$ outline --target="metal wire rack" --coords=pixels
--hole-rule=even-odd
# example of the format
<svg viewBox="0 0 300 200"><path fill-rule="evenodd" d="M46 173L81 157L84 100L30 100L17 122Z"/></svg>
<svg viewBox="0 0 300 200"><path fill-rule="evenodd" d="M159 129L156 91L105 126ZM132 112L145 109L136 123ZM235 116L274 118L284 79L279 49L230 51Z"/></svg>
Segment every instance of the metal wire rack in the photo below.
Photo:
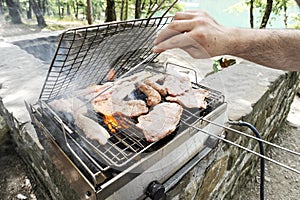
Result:
<svg viewBox="0 0 300 200"><path fill-rule="evenodd" d="M95 141L88 139L84 133L79 129L75 127L65 127L69 122L62 117L58 116L48 105L43 103L43 107L50 111L56 120L60 123L62 128L65 135L65 141L68 143L70 137L82 143L78 144L81 149L83 145L86 147L85 152L91 157L97 159L94 161L96 164L99 157L102 163L105 162L106 165L113 167L118 168L122 167L131 162L136 158L140 157L142 153L146 151L152 147L156 143L150 143L146 141L141 130L135 126L134 122L131 121L123 116L120 117L126 125L125 124L126 128L118 130L118 132L112 135L108 142L104 146ZM184 109L180 120L185 123L180 123L177 127L183 126L185 124L194 124L199 122L201 118L205 116L216 108L224 102L224 96L218 91L213 90L200 85L193 82L193 87L198 89L199 88L207 90L210 92L210 96L206 100L208 104L206 109L200 109L196 108L192 109ZM103 118L99 117L94 117L98 115L95 113L89 116L99 123L103 123ZM160 71L152 71L152 73L157 73ZM72 148L70 144L68 144L69 148ZM101 168L102 172L106 169ZM69 133L76 133L77 134L71 134ZM118 116L116 116L116 117L118 121ZM78 140L78 136L81 138ZM71 151L75 153L75 151Z"/></svg>
<svg viewBox="0 0 300 200"><path fill-rule="evenodd" d="M125 73L151 55L153 60L156 56L152 52L153 42L157 33L167 24L172 21L172 17L155 17L155 18L132 20L71 29L68 30L62 34L45 82L40 97L41 100L49 100L61 95L87 86L96 83L102 84L112 78L112 72L114 79Z"/></svg>

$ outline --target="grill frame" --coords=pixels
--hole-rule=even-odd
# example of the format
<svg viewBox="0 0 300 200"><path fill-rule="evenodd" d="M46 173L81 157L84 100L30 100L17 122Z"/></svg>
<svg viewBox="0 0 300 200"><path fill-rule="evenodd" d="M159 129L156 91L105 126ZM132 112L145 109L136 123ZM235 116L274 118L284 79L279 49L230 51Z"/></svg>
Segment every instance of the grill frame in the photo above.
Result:
<svg viewBox="0 0 300 200"><path fill-rule="evenodd" d="M190 126L185 132L176 136L168 143L159 149L148 154L142 159L122 171L119 171L117 175L109 178L111 171L103 172L91 173L77 161L69 155L72 154L66 146L67 145L60 145L65 141L61 134L56 134L56 137L53 137L53 132L40 120L39 111L36 112L32 105L29 109L32 121L39 133L41 133L52 140L60 151L64 153L66 160L72 164L82 179L85 183L85 188L90 188L97 197L97 199L114 199L115 196L121 195L137 195L134 197L143 199L145 190L150 182L149 180L157 180L162 183L168 180L169 177L178 170L197 154L202 152L209 152L213 147L208 140L213 138L208 136L204 131L208 131L222 137L224 130L222 127L214 126L206 121L214 121L220 124L224 123L227 119L225 115L227 104L223 103L212 112L207 115L195 125L203 130L203 132ZM176 157L176 163L170 167L163 167L163 172L157 173L152 173L153 163L157 167L164 163L173 162ZM178 157L178 152L184 152L185 156ZM132 188L136 183L134 182L139 182L139 187ZM82 190L78 193L84 193ZM214 143L217 144L218 140ZM142 186L145 189L141 189ZM114 196L110 196L114 193Z"/></svg>
<svg viewBox="0 0 300 200"><path fill-rule="evenodd" d="M36 129L48 136L64 154L87 183L87 184L99 199L106 198L114 198L110 196L114 190L123 190L130 179L143 179L141 175L155 163L160 161L162 152L173 154L176 152L176 145L183 143L192 138L198 138L199 131L191 127L187 127L181 134L176 134L173 138L156 150L141 157L142 152L139 153L123 165L119 166L115 164L112 168L112 163L103 158L94 161L94 157L86 153L82 143L78 143L78 137L82 135L75 136L77 130L73 130L48 106L48 102L58 97L65 95L70 95L76 89L84 88L94 83L101 84L111 80L110 75L112 69L115 73L114 80L144 69L150 63L154 61L158 54L152 53L153 41L157 32L173 20L172 16L164 16L145 19L134 20L70 29L62 34L56 51L43 86L38 102L33 105L27 106L33 122L36 126ZM224 103L224 96L218 91L214 91L217 97L218 104L215 113L209 113L191 121L191 125L199 124L196 126L206 127L207 123L203 122L200 118L204 117L209 119L218 118L220 113L222 114L226 106ZM165 181L167 176L169 176L181 167L198 152L204 147L200 146L189 152L177 166L165 172L168 174L162 178L156 177L161 181ZM109 44L109 42L121 44L122 48L117 51L109 50L105 49L105 44ZM104 65L97 66L104 60L98 56L106 50L109 52L105 60L110 61ZM131 33L134 42L128 46L128 41L123 42L122 36L131 34L127 33ZM47 120L56 120L55 128L47 126ZM194 87L200 87L213 91L200 85L199 86L196 75L195 80ZM143 196L139 191L135 191L136 196ZM216 134L220 135L223 130L219 129ZM149 148L156 145L156 143L150 143ZM96 79L90 78L93 73ZM93 61L93 55L97 56ZM157 73L156 69L150 69ZM145 189L147 183L143 183ZM79 147L80 151L74 150ZM82 160L83 157L89 161ZM140 41L139 38L145 38Z"/></svg>
<svg viewBox="0 0 300 200"><path fill-rule="evenodd" d="M85 137L85 134L79 129L74 126L76 125L69 126L67 121L59 116L45 101L41 100L37 104L32 107L33 112L38 113L40 116L38 120L47 123L44 119L45 118L56 123L60 130L52 131L48 131L48 132L54 140L65 140L58 143L67 147L64 151L70 152L72 157L76 158L76 162L83 166L84 170L88 172L90 178L95 186L105 181L106 177L102 172L108 171L113 168L121 171L129 167L143 158L142 153L146 152L154 146L162 146L171 141L175 137L181 134L184 130L190 128L187 126L192 126L200 122L202 118L221 105L224 104L225 98L221 92L208 88L199 84L192 82L193 88L201 88L209 91L211 100L207 99L208 103L208 109L196 109L192 112L186 109L183 109L182 117L186 117L177 125L177 131L163 139L163 140L151 143L147 142L147 146L137 153L132 155L126 162L120 164L116 163L105 154L107 153L101 145L94 142ZM133 75L136 71L145 70L150 71L154 74L161 73L166 73L166 67L162 71L151 67L141 66L141 70L133 70L129 75ZM82 155L86 155L93 164L88 165L81 159ZM62 135L65 136L58 139L56 135ZM80 156L76 150L76 149L81 149ZM112 143L108 147L114 146L116 144ZM100 166L99 163L104 165L105 167ZM97 170L93 172L96 166ZM198 80L196 76L194 80ZM183 69L189 69L184 67L183 67ZM60 134L56 132L63 132ZM170 65L174 65L172 62ZM181 67L179 64L177 67ZM189 135L192 135L191 131ZM128 133L124 133L125 136ZM142 141L145 141L144 137ZM162 145L159 143L165 143ZM76 147L74 150L74 144ZM119 153L123 153L121 150ZM97 144L97 146L93 145Z"/></svg>

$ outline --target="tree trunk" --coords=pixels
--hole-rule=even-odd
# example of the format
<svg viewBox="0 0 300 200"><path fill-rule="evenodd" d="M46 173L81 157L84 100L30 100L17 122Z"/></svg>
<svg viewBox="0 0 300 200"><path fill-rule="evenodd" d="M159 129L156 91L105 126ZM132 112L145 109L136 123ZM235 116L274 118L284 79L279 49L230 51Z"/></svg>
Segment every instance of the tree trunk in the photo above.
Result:
<svg viewBox="0 0 300 200"><path fill-rule="evenodd" d="M48 4L47 0L43 0L42 2L42 6L43 16L45 16L47 8L47 4Z"/></svg>
<svg viewBox="0 0 300 200"><path fill-rule="evenodd" d="M35 0L29 0L31 3L33 11L34 12L37 19L38 25L40 27L46 27L47 25L42 14L42 13L39 8Z"/></svg>
<svg viewBox="0 0 300 200"><path fill-rule="evenodd" d="M12 20L12 23L16 24L20 24L22 23L21 19L20 14L16 5L13 1L14 0L5 0L9 11L9 14Z"/></svg>
<svg viewBox="0 0 300 200"><path fill-rule="evenodd" d="M272 9L273 0L267 0L267 4L266 6L264 15L261 23L260 28L266 28L267 23L269 19Z"/></svg>
<svg viewBox="0 0 300 200"><path fill-rule="evenodd" d="M106 17L106 20L104 21L108 22L112 21L116 21L115 3L114 0L107 0L107 5L105 13Z"/></svg>
<svg viewBox="0 0 300 200"><path fill-rule="evenodd" d="M284 9L284 21L283 19L285 26L286 29L287 27L287 17L288 19L287 14L287 6L285 2Z"/></svg>
<svg viewBox="0 0 300 200"><path fill-rule="evenodd" d="M4 12L2 0L0 0L0 15L4 15Z"/></svg>
<svg viewBox="0 0 300 200"><path fill-rule="evenodd" d="M28 5L27 18L30 19L32 19L32 6L30 1L29 0Z"/></svg>
<svg viewBox="0 0 300 200"><path fill-rule="evenodd" d="M60 8L61 10L60 5L60 0L57 0L58 12L58 13L61 18L61 13Z"/></svg>
<svg viewBox="0 0 300 200"><path fill-rule="evenodd" d="M67 5L67 15L70 16L71 14L70 8L70 4L68 2Z"/></svg>
<svg viewBox="0 0 300 200"><path fill-rule="evenodd" d="M124 0L121 0L120 13L120 20L122 21L123 20L124 10Z"/></svg>
<svg viewBox="0 0 300 200"><path fill-rule="evenodd" d="M20 0L13 0L15 3L19 13L20 13L21 16L22 13L22 8L21 10Z"/></svg>
<svg viewBox="0 0 300 200"><path fill-rule="evenodd" d="M129 2L128 1L130 0L125 0L125 13L124 20L127 20L128 18L128 14Z"/></svg>
<svg viewBox="0 0 300 200"><path fill-rule="evenodd" d="M78 15L79 9L78 4L78 0L75 1L76 5L76 10L75 15L76 19L78 19Z"/></svg>
<svg viewBox="0 0 300 200"><path fill-rule="evenodd" d="M253 8L254 0L251 0L250 3L250 27L253 28L254 28L254 23Z"/></svg>
<svg viewBox="0 0 300 200"><path fill-rule="evenodd" d="M141 0L136 0L135 5L135 19L139 19L141 16Z"/></svg>
<svg viewBox="0 0 300 200"><path fill-rule="evenodd" d="M91 0L87 0L87 20L89 25L93 24L92 23L92 1Z"/></svg>

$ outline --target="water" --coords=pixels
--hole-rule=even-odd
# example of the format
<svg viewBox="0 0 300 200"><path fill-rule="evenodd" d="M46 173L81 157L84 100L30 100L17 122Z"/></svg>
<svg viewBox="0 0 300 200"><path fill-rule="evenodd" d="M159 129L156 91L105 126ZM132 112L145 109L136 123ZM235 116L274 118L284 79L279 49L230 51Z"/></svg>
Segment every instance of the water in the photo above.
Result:
<svg viewBox="0 0 300 200"><path fill-rule="evenodd" d="M225 26L232 27L250 27L249 7L245 5L239 3L245 1L239 0L181 0L180 3L184 5L184 10L204 10L208 12L211 16L215 18L217 22ZM269 24L266 26L269 28L284 28L285 26L283 20L283 15L277 16L273 14L270 16L276 19L271 21L271 25ZM287 12L290 17L288 19L288 24L291 25L295 23L292 19L291 15L295 15L299 14L299 8L294 2L293 5L289 7ZM261 18L258 23L257 21L259 16L258 10L254 13L255 21L255 27L259 27ZM240 10L234 10L230 11L230 9L233 5L237 5Z"/></svg>

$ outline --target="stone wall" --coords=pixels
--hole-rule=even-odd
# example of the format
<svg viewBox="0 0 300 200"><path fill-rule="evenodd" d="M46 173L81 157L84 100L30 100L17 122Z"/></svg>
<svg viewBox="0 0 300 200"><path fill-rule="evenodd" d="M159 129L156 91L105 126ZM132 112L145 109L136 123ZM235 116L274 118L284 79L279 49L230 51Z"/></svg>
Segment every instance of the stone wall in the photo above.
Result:
<svg viewBox="0 0 300 200"><path fill-rule="evenodd" d="M221 142L215 149L186 175L181 182L168 193L168 199L197 199L201 200L216 199L232 199L234 195L253 175L258 166L259 157L258 157L232 145ZM261 134L263 139L271 141L279 134L282 126L285 121L297 87L299 74L295 73L287 73L280 76L273 82L259 100L252 105L252 111L236 120L242 120L253 124ZM240 135L226 131L226 138L234 142L242 145L249 149L253 149L258 153L258 142ZM254 135L252 131L247 128L234 126L230 127L244 132L248 134Z"/></svg>

